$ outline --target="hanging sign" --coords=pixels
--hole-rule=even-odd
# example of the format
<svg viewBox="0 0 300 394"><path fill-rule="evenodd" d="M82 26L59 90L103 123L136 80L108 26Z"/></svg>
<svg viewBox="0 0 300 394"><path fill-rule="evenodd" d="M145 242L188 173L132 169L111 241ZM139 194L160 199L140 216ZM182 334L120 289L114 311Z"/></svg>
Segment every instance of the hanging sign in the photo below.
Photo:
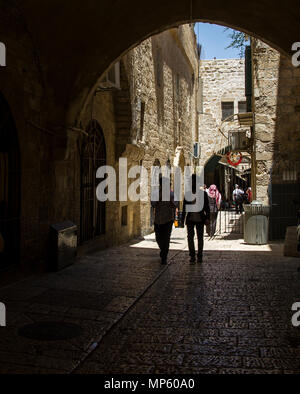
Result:
<svg viewBox="0 0 300 394"><path fill-rule="evenodd" d="M227 160L229 164L235 167L242 163L243 157L241 152L229 152L227 155Z"/></svg>

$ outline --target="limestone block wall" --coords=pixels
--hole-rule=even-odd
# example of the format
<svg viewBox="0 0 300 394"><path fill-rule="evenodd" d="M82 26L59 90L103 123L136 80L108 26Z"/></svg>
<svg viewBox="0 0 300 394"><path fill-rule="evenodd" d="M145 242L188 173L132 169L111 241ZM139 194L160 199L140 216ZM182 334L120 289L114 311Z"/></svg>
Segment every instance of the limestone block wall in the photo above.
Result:
<svg viewBox="0 0 300 394"><path fill-rule="evenodd" d="M255 130L257 175L256 179L257 187L257 198L267 204L269 203L269 187L272 180L271 176L272 172L277 165L281 163L286 165L300 160L300 69L292 66L291 59L281 55L275 50L258 40L253 40L253 62L254 92Z"/></svg>
<svg viewBox="0 0 300 394"><path fill-rule="evenodd" d="M127 158L129 168L142 164L149 172L149 197L150 195L150 170L156 161L163 167L169 159L172 166L176 160L183 164L193 164L190 155L196 136L196 81L197 63L196 43L193 27L188 25L161 34L145 41L122 58L120 62L121 76L121 90L109 92L100 92L87 104L79 123L84 131L87 127L92 115L103 128L107 150L107 164L114 167L118 175L120 158ZM146 203L128 201L124 202L106 202L106 233L95 241L98 247L106 247L126 242L130 239L152 231L150 201ZM58 190L69 190L64 202L64 206L58 209L77 223L80 223L80 158L78 150L84 136L70 131L68 150L63 166L56 174L62 185ZM122 224L122 208L127 208L127 225ZM66 185L67 179L73 179L72 184Z"/></svg>
<svg viewBox="0 0 300 394"><path fill-rule="evenodd" d="M51 224L71 220L80 227L80 149L85 131L92 117L97 120L104 133L107 151L107 164L118 168L118 157L128 157L129 166L142 164L150 169L156 159L164 166L169 159L172 165L178 151L186 164L192 164L190 155L196 135L196 77L197 67L196 42L192 26L184 26L151 38L123 57L121 70L127 77L122 81L122 89L118 92L102 92L94 96L88 95L74 122L67 118L68 108L60 107L56 115L53 93L45 81L46 67L22 19L13 8L5 7L0 13L2 23L0 27L1 39L7 46L7 68L0 68L1 92L8 103L14 118L19 139L21 164L20 173L21 184L20 233L21 262L27 267L40 269L46 261L49 250L49 232ZM150 225L150 204L144 204L128 202L128 222L125 227L121 221L123 203L108 202L106 206L106 235L97 240L99 247L106 247L120 243L153 229ZM144 107L143 129L141 134L141 111ZM11 27L14 20L18 20L15 31ZM94 76L96 85L99 76Z"/></svg>
<svg viewBox="0 0 300 394"><path fill-rule="evenodd" d="M1 41L6 45L6 67L0 67L0 90L12 113L17 131L20 153L20 189L13 192L19 194L20 204L18 216L20 221L20 260L23 268L30 267L34 269L37 261L44 258L48 240L50 218L54 212L51 203L51 190L53 186L54 172L51 163L52 154L51 145L55 137L52 133L47 131L45 107L46 97L44 79L45 75L40 59L38 50L27 28L24 20L16 4L10 2L9 4L2 4L0 11L0 33ZM5 144L0 135L0 145ZM5 118L0 120L5 123Z"/></svg>
<svg viewBox="0 0 300 394"><path fill-rule="evenodd" d="M188 25L162 33L145 41L127 54L120 60L121 82L121 89L109 92L99 92L90 98L77 122L80 129L86 130L91 119L96 119L103 131L106 143L107 155L107 164L115 168L118 175L119 165L119 158L128 158L128 168L142 164L149 170L149 197L150 195L150 169L157 159L162 166L169 160L172 165L180 145L180 154L186 164L191 164L190 154L196 134L196 80L197 64L196 43L193 27ZM62 160L55 162L56 196L55 216L63 220L71 220L80 226L80 157L79 150L84 136L81 132L69 129L68 134L68 144ZM106 233L91 243L100 247L107 247L126 242L130 239L152 231L150 201L146 203L128 201L124 202L106 202ZM127 224L122 223L122 209L127 208Z"/></svg>
<svg viewBox="0 0 300 394"><path fill-rule="evenodd" d="M88 104L80 120L80 124L83 131L87 129L90 121L94 118L101 127L104 135L106 148L106 165L114 168L117 175L117 180L116 187L118 192L119 184L119 180L118 176L119 172L119 158L124 157L128 158L128 167L135 165L139 165L139 158L141 153L139 149L130 144L131 126L131 113L129 92L128 80L125 68L124 60L122 60L121 67L121 90L115 91L99 91ZM63 217L67 217L79 226L80 224L80 199L81 167L80 148L83 144L84 134L79 131L75 131L69 130L69 142L66 156L61 168L58 168L57 175L57 186L59 190L68 190L62 202L62 206L57 208ZM141 228L139 216L139 203L130 202L122 203L118 201L106 201L105 229L105 233L81 248L82 252L95 248L105 248L126 242L130 239L139 236L141 232ZM127 206L128 217L126 226L122 224L122 206Z"/></svg>
<svg viewBox="0 0 300 394"><path fill-rule="evenodd" d="M215 59L213 60L202 60L200 64L200 74L203 84L203 114L199 114L199 140L201 144L201 149L202 153L200 163L201 165L205 165L214 154L228 145L228 140L222 136L218 130L222 123L222 101L229 102L234 102L234 113L238 113L238 103L246 100L245 95L245 68L244 59L230 59L220 60ZM225 127L221 129L226 133L230 130L234 130L238 127L236 122L226 122Z"/></svg>
<svg viewBox="0 0 300 394"><path fill-rule="evenodd" d="M196 106L196 88L198 65L195 36L192 25L185 25L175 29L170 30L150 38L128 53L126 61L130 84L132 101L132 113L133 117L131 142L143 151L141 162L150 175L150 168L158 161L162 167L169 161L172 167L178 158L178 151L182 163L192 166L193 162L190 154L193 150L193 144L196 140L197 117ZM141 211L140 215L142 234L146 234L154 229L151 225L151 210L150 203L141 203ZM144 112L143 128L141 127L142 107Z"/></svg>

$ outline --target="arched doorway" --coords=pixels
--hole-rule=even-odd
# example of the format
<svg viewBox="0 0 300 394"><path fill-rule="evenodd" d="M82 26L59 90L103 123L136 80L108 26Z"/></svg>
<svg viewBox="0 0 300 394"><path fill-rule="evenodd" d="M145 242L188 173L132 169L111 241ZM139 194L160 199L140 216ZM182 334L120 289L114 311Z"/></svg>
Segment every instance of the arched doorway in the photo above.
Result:
<svg viewBox="0 0 300 394"><path fill-rule="evenodd" d="M105 215L106 207L105 203L98 201L96 195L96 189L101 180L102 179L96 179L96 172L99 167L106 165L106 147L104 135L101 127L96 120L92 120L87 129L88 136L86 138L83 144L81 155L81 212L80 235L80 243L82 244L92 240L101 235L105 234Z"/></svg>
<svg viewBox="0 0 300 394"><path fill-rule="evenodd" d="M220 159L221 160L222 156L218 155L215 155L209 159L205 166L204 171L205 180L204 181L205 183L208 187L213 184L217 185L218 189L222 192L221 185L222 187L222 179L221 172L224 168L220 165L219 164Z"/></svg>
<svg viewBox="0 0 300 394"><path fill-rule="evenodd" d="M19 260L20 228L20 158L18 138L14 120L9 107L1 92L0 95L0 270L8 266L18 264Z"/></svg>

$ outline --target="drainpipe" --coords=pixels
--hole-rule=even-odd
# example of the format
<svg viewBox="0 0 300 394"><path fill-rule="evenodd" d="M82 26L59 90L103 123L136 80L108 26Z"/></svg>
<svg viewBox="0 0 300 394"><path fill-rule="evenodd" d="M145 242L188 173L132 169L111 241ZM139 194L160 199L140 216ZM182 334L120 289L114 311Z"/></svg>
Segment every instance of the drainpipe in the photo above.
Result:
<svg viewBox="0 0 300 394"><path fill-rule="evenodd" d="M251 142L252 146L251 153L251 184L253 195L253 199L256 200L257 198L257 192L256 177L257 173L256 150L255 125L255 106L254 93L254 89L253 56L254 43L252 38L250 38L251 45L246 46L245 55L245 88L247 103L247 112L253 112L253 127L251 127Z"/></svg>

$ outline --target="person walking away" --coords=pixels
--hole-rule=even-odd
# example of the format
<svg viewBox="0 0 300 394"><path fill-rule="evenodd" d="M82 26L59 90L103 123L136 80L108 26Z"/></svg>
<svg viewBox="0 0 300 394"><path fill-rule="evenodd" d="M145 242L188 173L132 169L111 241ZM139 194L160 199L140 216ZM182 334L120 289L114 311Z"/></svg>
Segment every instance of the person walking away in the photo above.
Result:
<svg viewBox="0 0 300 394"><path fill-rule="evenodd" d="M188 202L185 197L183 207L183 219L186 223L188 236L188 241L190 260L190 264L194 265L196 261L196 254L194 241L195 233L195 228L196 228L198 240L198 257L197 259L198 263L202 263L203 259L204 235L204 226L209 224L210 216L210 212L208 196L207 192L204 192L204 190L200 190L199 192L204 194L204 206L202 211L196 212L187 212L187 205L196 203L196 200L192 202ZM193 174L192 179L192 190L193 194L196 194L197 180L196 176L197 175Z"/></svg>
<svg viewBox="0 0 300 394"><path fill-rule="evenodd" d="M237 214L245 212L244 211L243 205L244 195L245 194L244 191L239 187L241 186L237 185L236 184L235 189L233 192L233 200L235 204L236 208L236 212Z"/></svg>
<svg viewBox="0 0 300 394"><path fill-rule="evenodd" d="M218 215L219 209L220 211L222 201L222 197L216 185L211 185L209 189L208 190L208 196L210 211L210 221L209 232L209 236L212 237L215 235L217 222Z"/></svg>
<svg viewBox="0 0 300 394"><path fill-rule="evenodd" d="M164 178L160 177L159 184L159 196L158 201L151 201L151 204L154 209L154 227L156 238L157 243L160 249L161 264L166 265L168 256L173 225L175 218L175 216L178 212L179 206L179 202L174 202L174 193L175 192L171 191L169 201L163 201L162 195L163 185L165 182L169 182L169 178Z"/></svg>

